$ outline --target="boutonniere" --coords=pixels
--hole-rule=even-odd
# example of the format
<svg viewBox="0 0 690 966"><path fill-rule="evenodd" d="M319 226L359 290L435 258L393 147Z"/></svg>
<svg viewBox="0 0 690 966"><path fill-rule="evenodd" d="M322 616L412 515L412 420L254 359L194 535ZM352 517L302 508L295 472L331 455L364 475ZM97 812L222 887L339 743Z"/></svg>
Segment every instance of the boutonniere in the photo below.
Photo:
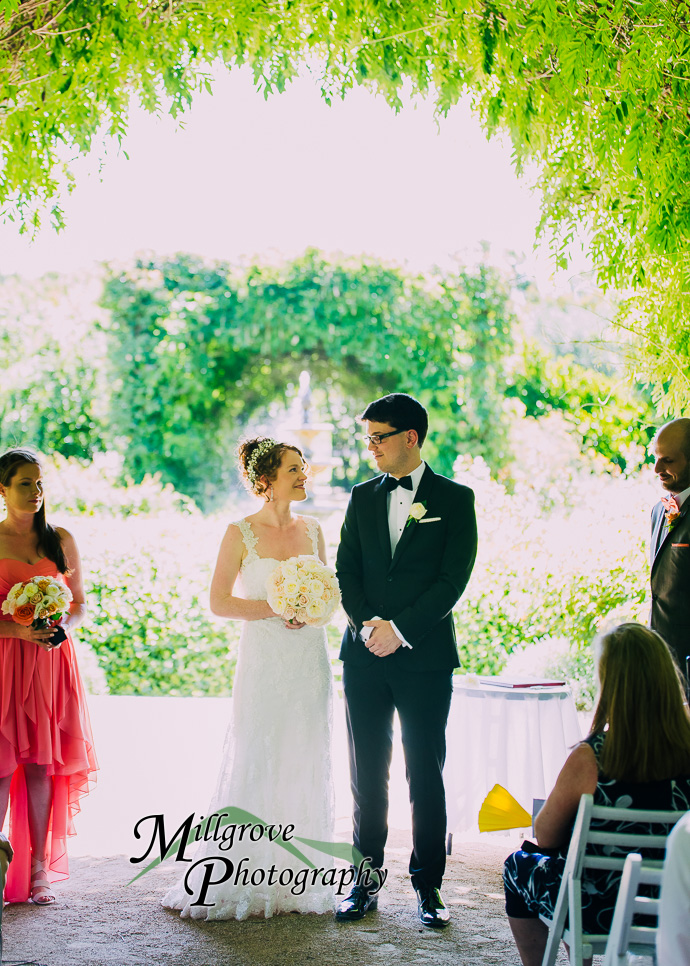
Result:
<svg viewBox="0 0 690 966"><path fill-rule="evenodd" d="M426 501L418 502L412 504L410 508L409 515L406 522L406 527L421 520L427 514Z"/></svg>
<svg viewBox="0 0 690 966"><path fill-rule="evenodd" d="M676 498L672 496L661 496L661 502L664 507L666 520L666 526L669 531L675 526L680 516L681 510Z"/></svg>

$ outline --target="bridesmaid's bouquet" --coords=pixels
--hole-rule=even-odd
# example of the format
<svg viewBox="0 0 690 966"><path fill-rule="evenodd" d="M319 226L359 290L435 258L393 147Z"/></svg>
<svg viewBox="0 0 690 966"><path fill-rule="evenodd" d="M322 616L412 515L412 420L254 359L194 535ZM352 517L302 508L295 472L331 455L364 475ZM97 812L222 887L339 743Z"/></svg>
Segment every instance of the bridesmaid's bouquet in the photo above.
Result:
<svg viewBox="0 0 690 966"><path fill-rule="evenodd" d="M10 590L6 599L2 604L2 613L11 615L13 621L21 625L38 629L43 629L56 625L63 615L72 600L72 594L68 587L60 581L48 576L34 576L28 581L16 583ZM60 643L66 636L62 628L58 628L51 641L52 645Z"/></svg>
<svg viewBox="0 0 690 966"><path fill-rule="evenodd" d="M267 582L267 601L276 614L288 621L316 626L323 626L329 622L340 601L339 586L334 572L315 558L310 556L298 556L282 561L270 575Z"/></svg>

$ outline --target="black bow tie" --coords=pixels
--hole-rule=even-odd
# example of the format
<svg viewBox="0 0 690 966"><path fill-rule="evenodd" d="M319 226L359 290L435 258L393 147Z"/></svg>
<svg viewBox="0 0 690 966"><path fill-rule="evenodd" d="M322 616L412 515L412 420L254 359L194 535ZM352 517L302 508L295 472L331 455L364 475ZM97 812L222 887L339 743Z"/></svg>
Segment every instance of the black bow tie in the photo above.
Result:
<svg viewBox="0 0 690 966"><path fill-rule="evenodd" d="M400 479L387 475L384 481L384 484L388 492L395 490L399 486L410 491L414 489L412 478L409 476L405 476Z"/></svg>

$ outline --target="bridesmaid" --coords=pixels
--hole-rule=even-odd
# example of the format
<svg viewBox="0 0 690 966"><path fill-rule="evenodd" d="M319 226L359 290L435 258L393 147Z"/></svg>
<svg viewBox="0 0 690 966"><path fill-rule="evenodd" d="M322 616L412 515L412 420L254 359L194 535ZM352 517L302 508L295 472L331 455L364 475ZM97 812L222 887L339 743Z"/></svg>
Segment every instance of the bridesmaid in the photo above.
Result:
<svg viewBox="0 0 690 966"><path fill-rule="evenodd" d="M15 853L8 874L4 900L18 903L30 899L39 906L56 902L50 883L68 876L66 836L74 833L73 817L79 810L79 799L87 792L97 766L87 708L70 633L83 621L86 610L79 555L71 533L46 523L41 466L32 450L13 449L0 456L0 494L5 500L6 516L0 523L0 603L15 583L37 576L53 576L65 582L74 596L69 613L60 621L68 637L61 643L53 643L54 630L37 630L14 623L9 615L0 614L0 735L0 828L10 805L10 840Z"/></svg>

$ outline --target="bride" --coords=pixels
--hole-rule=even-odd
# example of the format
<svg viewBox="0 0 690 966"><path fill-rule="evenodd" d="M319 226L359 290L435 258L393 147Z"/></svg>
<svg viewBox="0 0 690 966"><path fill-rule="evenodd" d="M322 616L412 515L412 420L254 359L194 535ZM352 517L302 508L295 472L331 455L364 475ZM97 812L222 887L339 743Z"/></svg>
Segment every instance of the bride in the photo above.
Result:
<svg viewBox="0 0 690 966"><path fill-rule="evenodd" d="M331 703L331 675L324 629L285 621L273 612L266 601L266 580L281 560L300 555L312 555L326 563L324 538L317 520L292 514L291 504L307 499L304 457L298 448L266 437L243 442L239 450L239 467L250 490L265 501L259 511L228 527L221 545L211 586L211 610L218 616L244 621L233 690L232 717L216 789L208 815L233 807L245 810L265 825L294 826L294 837L332 842L333 798L330 758ZM250 916L268 917L281 912L332 912L334 890L310 876L305 888L296 888L294 873L306 866L287 849L264 837L252 842L245 836L226 851L224 843L210 841L202 843L187 873L164 897L163 906L181 911L181 916L203 919L244 919ZM289 843L306 855L309 848L296 841ZM238 575L244 595L235 593ZM317 858L309 854L316 866L327 864Z"/></svg>

